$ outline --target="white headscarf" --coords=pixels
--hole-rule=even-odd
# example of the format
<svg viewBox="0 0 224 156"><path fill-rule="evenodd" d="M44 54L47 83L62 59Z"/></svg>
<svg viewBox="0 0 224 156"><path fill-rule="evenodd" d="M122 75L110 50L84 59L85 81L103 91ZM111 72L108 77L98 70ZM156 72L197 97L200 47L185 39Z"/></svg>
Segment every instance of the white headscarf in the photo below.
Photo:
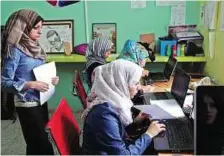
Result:
<svg viewBox="0 0 224 156"><path fill-rule="evenodd" d="M91 92L87 99L87 107L84 111L81 118L85 119L88 113L92 108L92 107L96 105L101 104L107 101L115 110L117 110L119 117L122 123L126 126L133 122L131 111L131 107L133 106L130 95L129 90L129 86L135 85L135 84L139 82L142 75L143 69L143 68L132 62L126 60L120 59L112 62L108 64L101 66L98 67L94 70L95 76L94 82L92 87Z"/></svg>

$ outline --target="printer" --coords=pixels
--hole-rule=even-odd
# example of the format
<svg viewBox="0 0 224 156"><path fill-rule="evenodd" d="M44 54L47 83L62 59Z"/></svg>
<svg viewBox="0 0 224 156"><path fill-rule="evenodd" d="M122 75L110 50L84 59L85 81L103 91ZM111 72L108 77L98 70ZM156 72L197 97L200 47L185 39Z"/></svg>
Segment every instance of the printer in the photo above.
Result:
<svg viewBox="0 0 224 156"><path fill-rule="evenodd" d="M184 44L185 46L184 50L185 56L204 56L204 51L202 47L203 42L204 38L198 31L185 31L181 32L176 32L169 34L172 36L173 40L176 40L178 45L179 43L180 45Z"/></svg>

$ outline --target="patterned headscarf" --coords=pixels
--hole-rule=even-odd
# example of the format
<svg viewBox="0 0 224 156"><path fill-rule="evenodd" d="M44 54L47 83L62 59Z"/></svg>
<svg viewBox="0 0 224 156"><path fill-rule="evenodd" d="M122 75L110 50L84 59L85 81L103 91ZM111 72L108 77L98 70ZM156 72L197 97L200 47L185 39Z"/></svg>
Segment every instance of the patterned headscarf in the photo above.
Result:
<svg viewBox="0 0 224 156"><path fill-rule="evenodd" d="M106 37L97 37L99 38L95 38L93 41L92 40L88 46L86 54L87 61L86 64L86 70L92 63L97 62L103 65L104 64L106 63L105 53L109 50L112 49L113 43Z"/></svg>
<svg viewBox="0 0 224 156"><path fill-rule="evenodd" d="M7 56L8 57L12 56L11 55L11 48L16 47L29 56L34 58L38 58L45 59L45 55L46 55L40 46L38 42L33 40L29 37L29 33L33 28L39 21L43 20L37 13L31 10L23 9L22 9L11 14L11 15L7 21L2 36L2 54Z"/></svg>
<svg viewBox="0 0 224 156"><path fill-rule="evenodd" d="M131 40L127 40L125 43L124 47L122 51L118 57L118 59L122 58L123 59L128 60L135 63L139 65L141 65L141 62L147 58L149 56L147 51L140 48L140 46L135 41Z"/></svg>
<svg viewBox="0 0 224 156"><path fill-rule="evenodd" d="M129 89L130 86L137 84L140 80L143 70L143 68L142 68L136 64L126 60L120 59L107 64L97 67L94 71L95 73L95 77L93 85L90 93L87 99L87 107L83 113L82 116L83 120L85 119L88 113L92 108L92 107L96 105L101 104L107 101L117 112L122 123L126 126L133 122L133 121L131 113L131 108L133 104L131 100Z"/></svg>

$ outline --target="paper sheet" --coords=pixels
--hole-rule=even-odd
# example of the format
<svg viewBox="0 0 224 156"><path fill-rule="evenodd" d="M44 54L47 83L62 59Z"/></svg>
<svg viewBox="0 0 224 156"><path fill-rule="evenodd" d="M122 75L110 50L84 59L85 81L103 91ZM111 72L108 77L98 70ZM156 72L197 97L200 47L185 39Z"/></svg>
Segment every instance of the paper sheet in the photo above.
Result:
<svg viewBox="0 0 224 156"><path fill-rule="evenodd" d="M224 31L224 1L222 1L221 4L220 13L221 17L220 22L220 31Z"/></svg>
<svg viewBox="0 0 224 156"><path fill-rule="evenodd" d="M146 0L131 0L131 8L146 8Z"/></svg>
<svg viewBox="0 0 224 156"><path fill-rule="evenodd" d="M51 98L55 91L55 87L51 82L52 80L51 79L56 76L56 69L55 62L51 62L40 66L33 69L35 77L36 77L36 80L48 83L49 85L49 87L48 91L44 92L40 92L40 101L41 105L43 104Z"/></svg>
<svg viewBox="0 0 224 156"><path fill-rule="evenodd" d="M205 26L205 11L206 5L201 5L200 10L200 24L201 26Z"/></svg>
<svg viewBox="0 0 224 156"><path fill-rule="evenodd" d="M187 95L185 98L184 102L183 107L189 107L193 108L193 95Z"/></svg>
<svg viewBox="0 0 224 156"><path fill-rule="evenodd" d="M178 103L177 104L176 100L172 99L167 99L169 100L150 100L151 105L156 105L163 109L166 112L175 118L185 117L183 116L185 116L182 109Z"/></svg>
<svg viewBox="0 0 224 156"><path fill-rule="evenodd" d="M208 1L206 7L206 14L208 15L206 15L208 27L210 29L215 29L216 27L216 15L217 11L218 3L217 1Z"/></svg>
<svg viewBox="0 0 224 156"><path fill-rule="evenodd" d="M172 6L181 5L185 5L186 3L186 1L184 0L179 1L181 0L178 1L174 1L162 0L156 0L156 6Z"/></svg>
<svg viewBox="0 0 224 156"><path fill-rule="evenodd" d="M156 105L135 105L134 107L140 110L140 111L150 115L150 119L171 119L175 118L175 117L168 113L158 106Z"/></svg>
<svg viewBox="0 0 224 156"><path fill-rule="evenodd" d="M181 25L185 25L185 16L186 10L185 6L181 6L182 5L178 6L175 6L171 8L171 16L170 25L174 26Z"/></svg>
<svg viewBox="0 0 224 156"><path fill-rule="evenodd" d="M212 60L214 56L215 46L215 32L209 32L209 56Z"/></svg>

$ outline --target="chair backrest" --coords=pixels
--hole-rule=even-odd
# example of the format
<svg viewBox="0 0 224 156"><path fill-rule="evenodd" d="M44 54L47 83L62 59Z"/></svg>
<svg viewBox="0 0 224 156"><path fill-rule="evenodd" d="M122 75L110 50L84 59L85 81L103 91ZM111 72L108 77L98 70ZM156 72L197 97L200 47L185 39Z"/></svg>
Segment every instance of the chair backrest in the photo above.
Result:
<svg viewBox="0 0 224 156"><path fill-rule="evenodd" d="M72 110L69 106L65 98L62 98L57 108L50 119L45 128L48 133L50 142L51 142L54 148L56 148L60 155L75 155L80 154L81 149L80 148L79 142L80 130L79 126L73 115Z"/></svg>
<svg viewBox="0 0 224 156"><path fill-rule="evenodd" d="M83 83L81 79L80 74L76 69L74 73L73 84L73 95L78 96L82 104L84 109L87 107L87 101L86 103L87 94L83 85Z"/></svg>

